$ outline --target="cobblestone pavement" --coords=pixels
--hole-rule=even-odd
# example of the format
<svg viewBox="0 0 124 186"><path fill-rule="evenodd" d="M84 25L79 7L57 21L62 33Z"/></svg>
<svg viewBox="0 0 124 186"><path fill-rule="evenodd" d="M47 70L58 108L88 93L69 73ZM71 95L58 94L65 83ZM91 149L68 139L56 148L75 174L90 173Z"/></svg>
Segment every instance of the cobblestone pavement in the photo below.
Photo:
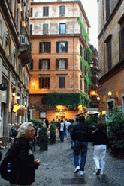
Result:
<svg viewBox="0 0 124 186"><path fill-rule="evenodd" d="M73 152L70 147L70 141L66 139L64 143L58 143L54 145L49 145L48 151L40 152L38 148L37 149L35 153L35 157L41 160L41 165L37 171L36 172L36 182L32 185L35 186L76 186L80 185L93 186L124 186L124 160L118 160L112 157L107 152L106 163L107 161L106 166L105 175L101 177L102 176L96 176L93 174L94 168L94 164L92 156L93 152L93 147L90 143L88 149L88 151L87 162L85 170L85 174L82 178L78 175L74 175L73 170L74 170L73 163ZM1 178L0 182L0 186L8 186L9 184Z"/></svg>

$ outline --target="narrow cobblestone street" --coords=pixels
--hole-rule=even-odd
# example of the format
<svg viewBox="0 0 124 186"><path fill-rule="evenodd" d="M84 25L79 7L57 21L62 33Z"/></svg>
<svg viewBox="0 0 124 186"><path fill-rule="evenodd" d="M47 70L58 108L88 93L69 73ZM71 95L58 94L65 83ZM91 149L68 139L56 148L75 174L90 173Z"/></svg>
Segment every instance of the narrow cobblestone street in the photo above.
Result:
<svg viewBox="0 0 124 186"><path fill-rule="evenodd" d="M98 176L97 178L93 173L94 169L94 163L92 157L93 149L93 145L89 144L88 152L87 161L85 172L85 176L81 177L78 175L74 175L73 170L74 170L73 163L73 152L70 147L70 141L66 139L64 143L58 143L54 145L49 145L48 149L49 150L41 153L37 147L37 149L35 153L35 157L41 160L41 165L36 173L36 182L32 185L35 186L63 186L61 185L69 186L74 185L99 186L124 186L123 167L124 169L124 160L118 160L112 157L107 153L106 161L107 161L105 173L106 174L102 177ZM0 186L8 186L9 184L5 181L1 179L0 184Z"/></svg>

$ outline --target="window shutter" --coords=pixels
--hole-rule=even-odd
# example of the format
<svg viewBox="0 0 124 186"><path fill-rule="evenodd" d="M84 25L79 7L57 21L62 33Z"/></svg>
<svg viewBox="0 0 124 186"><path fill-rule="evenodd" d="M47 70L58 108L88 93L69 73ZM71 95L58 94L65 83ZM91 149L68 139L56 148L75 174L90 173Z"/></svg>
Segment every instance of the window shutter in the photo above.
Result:
<svg viewBox="0 0 124 186"><path fill-rule="evenodd" d="M40 58L39 63L39 69L42 69L42 60Z"/></svg>
<svg viewBox="0 0 124 186"><path fill-rule="evenodd" d="M41 81L41 88L44 88L45 86L45 80L42 76Z"/></svg>
<svg viewBox="0 0 124 186"><path fill-rule="evenodd" d="M40 76L39 78L39 87L41 90L42 86L42 80Z"/></svg>
<svg viewBox="0 0 124 186"><path fill-rule="evenodd" d="M64 16L65 14L65 6L60 6L59 9L59 14L60 16Z"/></svg>
<svg viewBox="0 0 124 186"><path fill-rule="evenodd" d="M56 69L59 69L59 60L57 58L56 63Z"/></svg>
<svg viewBox="0 0 124 186"><path fill-rule="evenodd" d="M49 14L49 7L43 7L43 16L48 16Z"/></svg>
<svg viewBox="0 0 124 186"><path fill-rule="evenodd" d="M32 18L32 7L30 10L30 15Z"/></svg>
<svg viewBox="0 0 124 186"><path fill-rule="evenodd" d="M56 42L56 52L59 53L59 42Z"/></svg>
<svg viewBox="0 0 124 186"><path fill-rule="evenodd" d="M42 47L43 43L41 41L39 44L39 53L43 52L42 51Z"/></svg>
<svg viewBox="0 0 124 186"><path fill-rule="evenodd" d="M65 45L65 51L68 52L68 42L66 42Z"/></svg>
<svg viewBox="0 0 124 186"><path fill-rule="evenodd" d="M48 60L48 69L50 69L50 60Z"/></svg>
<svg viewBox="0 0 124 186"><path fill-rule="evenodd" d="M30 24L30 35L32 35L32 24Z"/></svg>
<svg viewBox="0 0 124 186"><path fill-rule="evenodd" d="M68 69L68 61L69 60L65 59L65 69Z"/></svg>
<svg viewBox="0 0 124 186"><path fill-rule="evenodd" d="M47 86L47 88L50 88L50 77L46 78L48 79Z"/></svg>
<svg viewBox="0 0 124 186"><path fill-rule="evenodd" d="M51 43L49 41L48 46L48 52L51 52Z"/></svg>
<svg viewBox="0 0 124 186"><path fill-rule="evenodd" d="M65 88L65 77L59 77L59 88Z"/></svg>
<svg viewBox="0 0 124 186"><path fill-rule="evenodd" d="M48 24L43 24L43 33L44 35L48 34Z"/></svg>

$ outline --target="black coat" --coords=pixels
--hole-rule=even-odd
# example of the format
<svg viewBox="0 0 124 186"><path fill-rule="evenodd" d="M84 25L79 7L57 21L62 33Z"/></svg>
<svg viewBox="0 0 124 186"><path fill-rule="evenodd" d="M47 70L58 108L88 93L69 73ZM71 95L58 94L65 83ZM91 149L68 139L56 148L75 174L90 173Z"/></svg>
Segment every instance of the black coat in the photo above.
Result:
<svg viewBox="0 0 124 186"><path fill-rule="evenodd" d="M8 152L8 155L13 157L11 158L13 158L17 159L16 164L16 169L15 174L11 180L10 181L11 184L28 185L32 184L35 180L35 169L38 168L34 161L34 155L30 153L31 148L30 145L29 141L23 138L19 138L17 139L16 139L12 147Z"/></svg>
<svg viewBox="0 0 124 186"><path fill-rule="evenodd" d="M0 150L0 162L2 158L2 152Z"/></svg>
<svg viewBox="0 0 124 186"><path fill-rule="evenodd" d="M102 128L97 128L93 134L93 145L107 145L108 144L107 133L106 128L104 127L100 127Z"/></svg>
<svg viewBox="0 0 124 186"><path fill-rule="evenodd" d="M71 137L73 141L88 142L89 141L89 137L88 130L87 126L85 122L80 122L82 121L78 122L77 123L77 124L72 127L71 136Z"/></svg>

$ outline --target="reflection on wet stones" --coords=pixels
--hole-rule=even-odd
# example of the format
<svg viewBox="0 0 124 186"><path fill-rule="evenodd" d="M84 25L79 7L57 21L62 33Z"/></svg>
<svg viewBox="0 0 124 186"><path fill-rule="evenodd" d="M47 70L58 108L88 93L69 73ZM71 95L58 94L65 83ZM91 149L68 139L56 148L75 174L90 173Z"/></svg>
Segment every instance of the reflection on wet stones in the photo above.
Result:
<svg viewBox="0 0 124 186"><path fill-rule="evenodd" d="M62 185L66 185L69 184L67 185L72 184L86 184L86 182L84 178L62 178L61 181Z"/></svg>

